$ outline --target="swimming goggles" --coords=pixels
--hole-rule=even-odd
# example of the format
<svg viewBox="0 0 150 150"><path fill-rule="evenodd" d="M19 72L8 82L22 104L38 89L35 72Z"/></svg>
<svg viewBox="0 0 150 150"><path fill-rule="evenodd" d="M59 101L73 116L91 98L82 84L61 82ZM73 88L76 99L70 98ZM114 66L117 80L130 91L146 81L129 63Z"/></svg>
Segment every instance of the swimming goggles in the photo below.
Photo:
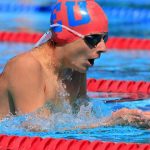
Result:
<svg viewBox="0 0 150 150"><path fill-rule="evenodd" d="M35 47L36 47L49 40L50 38L51 40L52 35L51 28L60 27L61 27L76 35L84 40L84 41L88 46L88 47L92 49L93 48L95 48L102 39L103 39L105 43L107 42L108 38L108 34L109 33L105 32L102 34L95 34L85 35L87 36L80 34L80 33L76 31L71 29L68 27L67 26L56 23L57 24L54 24L50 25L50 30L46 32L36 44Z"/></svg>
<svg viewBox="0 0 150 150"><path fill-rule="evenodd" d="M58 24L57 23L55 24L50 25L51 28L60 26L61 27L67 30L83 39L88 46L88 47L92 49L93 48L95 48L102 39L103 39L105 43L107 42L108 38L108 33L106 32L102 34L95 34L85 35L87 36L80 34L80 33L76 31L71 29L68 27L64 25Z"/></svg>

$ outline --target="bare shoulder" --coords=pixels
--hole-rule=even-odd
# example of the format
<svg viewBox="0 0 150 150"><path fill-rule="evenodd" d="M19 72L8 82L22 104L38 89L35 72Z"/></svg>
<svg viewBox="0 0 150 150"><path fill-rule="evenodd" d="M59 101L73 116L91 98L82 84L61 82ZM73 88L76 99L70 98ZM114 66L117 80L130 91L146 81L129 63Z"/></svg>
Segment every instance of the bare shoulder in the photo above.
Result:
<svg viewBox="0 0 150 150"><path fill-rule="evenodd" d="M39 62L29 53L26 53L19 55L9 60L6 65L4 69L3 74L8 77L12 77L12 76L17 74L22 75L23 75L27 73L33 74L34 73L39 72L43 69L42 68Z"/></svg>
<svg viewBox="0 0 150 150"><path fill-rule="evenodd" d="M31 85L34 88L41 86L43 83L43 71L42 67L38 61L29 53L24 53L9 60L4 69L3 73L5 77L7 82L8 88L9 89L27 88L28 89Z"/></svg>

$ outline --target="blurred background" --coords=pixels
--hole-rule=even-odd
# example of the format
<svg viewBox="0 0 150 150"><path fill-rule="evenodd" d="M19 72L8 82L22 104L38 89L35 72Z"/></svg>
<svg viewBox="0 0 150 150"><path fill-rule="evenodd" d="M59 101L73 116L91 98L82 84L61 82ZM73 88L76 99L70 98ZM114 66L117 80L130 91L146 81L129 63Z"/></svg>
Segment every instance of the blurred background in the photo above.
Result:
<svg viewBox="0 0 150 150"><path fill-rule="evenodd" d="M109 33L110 37L118 39L120 37L124 37L126 38L131 37L136 39L134 40L126 42L122 41L121 45L139 45L143 45L137 50L136 48L130 49L126 48L122 50L123 49L109 49L107 53L102 54L101 59L96 59L94 66L90 68L87 74L88 78L104 79L121 80L132 80L137 81L141 80L146 81L150 81L150 51L144 49L144 45L148 45L149 40L146 44L142 44L137 41L136 38L144 39L150 39L150 0L95 0L100 4L104 10L108 17L109 23ZM34 43L27 43L19 41L19 37L15 38L20 42L13 42L8 40L8 35L4 35L2 31L21 32L19 33L26 32L32 33L40 32L44 33L49 29L50 11L50 6L58 0L1 0L0 3L0 73L2 72L5 65L8 60L18 54L29 50L34 47ZM90 139L94 140L97 139L101 139L105 141L120 141L129 142L148 143L150 142L149 135L149 130L147 131L140 129L129 127L124 127L120 127L110 128L104 128L95 130L91 130L84 132L80 132L80 135L78 137L78 132L69 132L62 134L58 134L56 131L56 134L50 133L43 133L43 136L48 137L74 137L78 139ZM128 93L123 94L98 93L89 93L95 106L95 110L97 109L100 113L108 115L112 111L126 107L127 108L133 109L137 108L145 111L150 110L150 104L145 95L140 95L140 92L138 97L134 92L135 96ZM25 131L18 131L18 127L14 126L17 121L14 123L7 123L2 126L2 134L22 135L26 135L28 133L21 133ZM132 98L133 102L116 103L115 100L121 100L130 101ZM33 134L28 134L37 136L38 133ZM110 103L111 100L114 100L114 103ZM68 119L69 123L70 124L72 120ZM102 103L106 101L105 100L110 102L106 103ZM55 120L58 120L59 114ZM45 125L49 125L45 121ZM116 44L113 41L112 44ZM141 99L144 99L141 103ZM64 123L68 123L65 120ZM26 38L28 39L28 37L24 36ZM41 123L43 124L43 120ZM91 137L89 138L89 134Z"/></svg>
<svg viewBox="0 0 150 150"><path fill-rule="evenodd" d="M141 38L150 38L150 1L148 0L144 0L140 1L136 0L116 0L118 1L112 0L96 0L103 8L107 15L109 20L109 34L112 36L138 37ZM21 31L37 31L42 32L46 31L49 27L49 19L50 13L49 9L51 4L56 2L58 0L6 0L0 2L0 30Z"/></svg>

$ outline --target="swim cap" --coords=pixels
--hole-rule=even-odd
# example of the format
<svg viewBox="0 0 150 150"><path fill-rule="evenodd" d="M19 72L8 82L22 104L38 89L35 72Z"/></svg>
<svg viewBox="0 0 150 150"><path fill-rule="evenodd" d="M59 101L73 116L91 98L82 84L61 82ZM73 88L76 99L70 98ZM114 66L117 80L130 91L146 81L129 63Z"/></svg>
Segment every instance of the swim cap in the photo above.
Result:
<svg viewBox="0 0 150 150"><path fill-rule="evenodd" d="M51 25L56 24L63 25L83 35L93 34L95 33L108 32L108 21L106 16L104 12L100 6L93 0L58 0L56 4L52 7L51 14L50 23ZM64 28L61 26L54 26L56 27L52 27L51 30L53 34L51 37L53 41L60 45L63 45L74 41L78 39L79 37L71 32L65 28ZM50 35L50 33L47 33L47 35ZM50 38L50 36L47 37Z"/></svg>

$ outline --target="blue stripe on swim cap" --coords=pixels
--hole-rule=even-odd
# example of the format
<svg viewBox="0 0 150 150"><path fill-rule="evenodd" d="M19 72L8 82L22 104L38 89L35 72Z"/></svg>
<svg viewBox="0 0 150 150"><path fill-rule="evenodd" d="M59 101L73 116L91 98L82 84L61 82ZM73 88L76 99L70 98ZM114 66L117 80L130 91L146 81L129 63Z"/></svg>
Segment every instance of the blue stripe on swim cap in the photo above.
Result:
<svg viewBox="0 0 150 150"><path fill-rule="evenodd" d="M54 7L53 5L52 11L51 20L51 24L54 24L54 20L57 18L55 12L54 14L54 10L59 11L61 10L61 3L57 3ZM58 27L54 27L52 30L55 32L61 32L62 31L62 27L60 26ZM57 23L62 25L62 21L60 20L61 21L57 21Z"/></svg>
<svg viewBox="0 0 150 150"><path fill-rule="evenodd" d="M86 1L84 1L78 2L78 7L79 5L81 16L82 14L82 19L80 20L76 20L75 17L74 9L73 7L75 6L75 2L69 1L67 3L66 1L67 10L68 18L69 26L75 27L81 25L87 24L91 21L90 16L88 12L87 7L86 8L87 4Z"/></svg>
<svg viewBox="0 0 150 150"><path fill-rule="evenodd" d="M66 5L67 14L66 18L67 17L66 19L68 19L68 25L66 26L70 27L68 26L75 27L81 25L88 24L91 20L91 19L86 6L87 6L87 5L86 1L81 1L77 3L80 11L80 13L82 17L80 20L76 20L75 18L75 14L74 7L76 4L76 2L72 1L68 1L64 4ZM58 11L57 12L61 11L61 7L62 3L60 2L58 3L52 7L51 22L51 24L57 23L62 25L62 20L60 20L56 22L55 21L57 18L56 13L55 15L54 11ZM55 32L60 32L62 31L62 27L60 26L58 27L54 27L53 30Z"/></svg>

